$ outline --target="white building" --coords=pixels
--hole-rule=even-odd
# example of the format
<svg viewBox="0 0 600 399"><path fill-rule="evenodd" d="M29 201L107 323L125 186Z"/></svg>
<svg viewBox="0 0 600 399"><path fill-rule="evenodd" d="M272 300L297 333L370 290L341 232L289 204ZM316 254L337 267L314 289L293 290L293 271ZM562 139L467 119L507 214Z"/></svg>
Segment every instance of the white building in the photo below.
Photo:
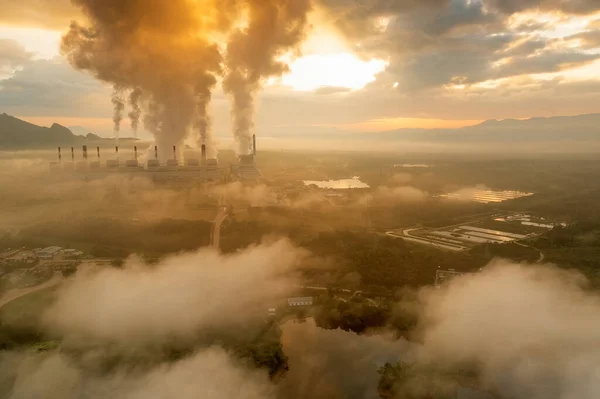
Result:
<svg viewBox="0 0 600 399"><path fill-rule="evenodd" d="M313 304L313 297L299 297L295 298L288 298L288 306L293 307L308 306L312 306Z"/></svg>

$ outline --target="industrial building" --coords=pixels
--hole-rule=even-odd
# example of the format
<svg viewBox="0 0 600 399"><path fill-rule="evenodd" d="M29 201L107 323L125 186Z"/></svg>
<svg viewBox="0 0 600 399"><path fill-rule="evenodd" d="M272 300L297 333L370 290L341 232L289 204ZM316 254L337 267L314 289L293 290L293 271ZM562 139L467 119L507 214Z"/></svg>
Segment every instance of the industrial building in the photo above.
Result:
<svg viewBox="0 0 600 399"><path fill-rule="evenodd" d="M260 178L261 174L256 165L256 156L257 152L256 141L256 135L253 135L251 153L249 154L244 154L239 156L239 164L234 169L234 174L241 180L256 180Z"/></svg>
<svg viewBox="0 0 600 399"><path fill-rule="evenodd" d="M115 145L115 151L108 160L102 161L100 147L96 147L96 157L91 161L88 156L88 149L86 145L82 146L82 159L76 160L75 148L70 146L70 160L63 160L62 148L58 146L58 162L50 162L50 169L55 172L64 171L80 173L86 175L102 175L114 173L129 173L152 174L156 176L167 176L171 174L209 181L218 181L222 179L229 173L240 180L258 180L262 176L256 164L257 149L256 144L256 135L252 136L252 146L249 150L249 154L244 154L239 156L237 165L231 165L230 169L221 168L216 158L207 158L207 150L206 145L201 145L201 159L196 158L178 159L176 146L172 147L172 156L164 162L159 159L159 146L154 146L153 157L146 160L145 165L139 161L137 146L134 146L132 159L122 160L119 154L119 147Z"/></svg>
<svg viewBox="0 0 600 399"><path fill-rule="evenodd" d="M152 173L165 174L172 173L181 174L210 181L220 180L222 172L217 159L206 159L206 146L202 145L202 159L189 158L184 162L177 157L177 147L173 146L172 158L168 159L164 162L159 161L159 148L154 146L154 158L148 159L145 165L139 161L137 145L133 147L133 159L120 160L118 145L115 149L114 155L102 163L100 147L96 147L96 159L91 162L88 158L88 150L85 144L82 148L82 159L76 161L74 147L69 148L71 156L69 161L63 161L62 149L58 146L58 162L50 162L50 171L73 171L93 175L100 175L114 173Z"/></svg>
<svg viewBox="0 0 600 399"><path fill-rule="evenodd" d="M313 297L299 297L295 298L287 298L288 306L293 307L313 306Z"/></svg>
<svg viewBox="0 0 600 399"><path fill-rule="evenodd" d="M53 246L41 249L40 248L36 249L33 250L34 255L38 258L43 260L47 260L52 259L56 256L61 252L62 248L57 246Z"/></svg>

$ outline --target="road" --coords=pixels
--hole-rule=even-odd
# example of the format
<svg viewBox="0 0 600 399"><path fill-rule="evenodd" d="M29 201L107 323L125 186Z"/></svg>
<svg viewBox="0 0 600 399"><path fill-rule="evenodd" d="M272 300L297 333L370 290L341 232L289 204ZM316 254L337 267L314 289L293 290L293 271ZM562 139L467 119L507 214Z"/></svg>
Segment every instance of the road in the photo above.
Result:
<svg viewBox="0 0 600 399"><path fill-rule="evenodd" d="M537 248L515 241L516 244L522 247L529 248L535 250L539 252L539 257L536 263L543 263L545 259L545 255L542 251Z"/></svg>
<svg viewBox="0 0 600 399"><path fill-rule="evenodd" d="M212 237L211 244L213 248L220 248L220 231L222 223L225 221L228 215L226 206L220 206L215 219L213 223Z"/></svg>
<svg viewBox="0 0 600 399"><path fill-rule="evenodd" d="M24 288L20 289L16 289L8 291L5 295L0 298L0 309L9 303L24 296L25 296L43 289L54 287L62 282L64 278L61 272L55 272L52 278L44 283L33 287Z"/></svg>

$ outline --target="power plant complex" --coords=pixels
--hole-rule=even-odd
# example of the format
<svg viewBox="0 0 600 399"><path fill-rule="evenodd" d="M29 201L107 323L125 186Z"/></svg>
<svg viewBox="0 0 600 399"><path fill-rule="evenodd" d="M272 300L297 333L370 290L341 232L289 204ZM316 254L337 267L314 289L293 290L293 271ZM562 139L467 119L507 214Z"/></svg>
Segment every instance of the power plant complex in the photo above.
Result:
<svg viewBox="0 0 600 399"><path fill-rule="evenodd" d="M65 171L89 174L124 173L167 173L203 179L209 181L217 181L229 173L242 180L258 179L262 176L256 165L256 138L254 134L250 155L239 155L239 164L224 168L220 166L217 158L207 158L207 149L205 144L201 145L201 159L194 158L178 159L176 146L172 146L172 157L161 163L159 156L159 147L154 145L152 156L148 155L145 163L140 162L137 145L133 147L133 157L122 162L119 155L119 146L115 146L114 156L103 162L100 147L96 147L96 153L94 158L90 159L87 145L82 145L82 158L76 162L75 148L70 146L70 160L64 160L62 148L58 146L58 161L49 163L52 171Z"/></svg>

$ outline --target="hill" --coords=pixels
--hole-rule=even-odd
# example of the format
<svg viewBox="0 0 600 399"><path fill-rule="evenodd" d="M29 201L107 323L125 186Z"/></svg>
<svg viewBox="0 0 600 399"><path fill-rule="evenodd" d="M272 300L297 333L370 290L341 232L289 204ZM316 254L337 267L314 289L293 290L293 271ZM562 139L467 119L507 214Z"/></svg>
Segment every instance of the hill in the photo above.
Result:
<svg viewBox="0 0 600 399"><path fill-rule="evenodd" d="M563 116L544 118L533 118L525 120L508 119L504 120L489 120L477 125L458 129L402 129L378 133L381 137L454 142L476 143L487 142L532 142L593 141L600 141L600 113L574 116Z"/></svg>
<svg viewBox="0 0 600 399"><path fill-rule="evenodd" d="M76 135L68 128L55 123L50 127L42 127L3 113L0 116L0 149L40 149L58 146L74 146L94 143L99 145L103 143L112 143L113 139L102 138L92 133L88 133L85 135ZM131 141L136 139L124 138L121 140Z"/></svg>
<svg viewBox="0 0 600 399"><path fill-rule="evenodd" d="M0 116L0 148L17 149L21 148L44 147L62 145L74 145L82 142L85 138L81 136L76 136L67 128L58 124L54 124L49 128L35 125L3 113Z"/></svg>

